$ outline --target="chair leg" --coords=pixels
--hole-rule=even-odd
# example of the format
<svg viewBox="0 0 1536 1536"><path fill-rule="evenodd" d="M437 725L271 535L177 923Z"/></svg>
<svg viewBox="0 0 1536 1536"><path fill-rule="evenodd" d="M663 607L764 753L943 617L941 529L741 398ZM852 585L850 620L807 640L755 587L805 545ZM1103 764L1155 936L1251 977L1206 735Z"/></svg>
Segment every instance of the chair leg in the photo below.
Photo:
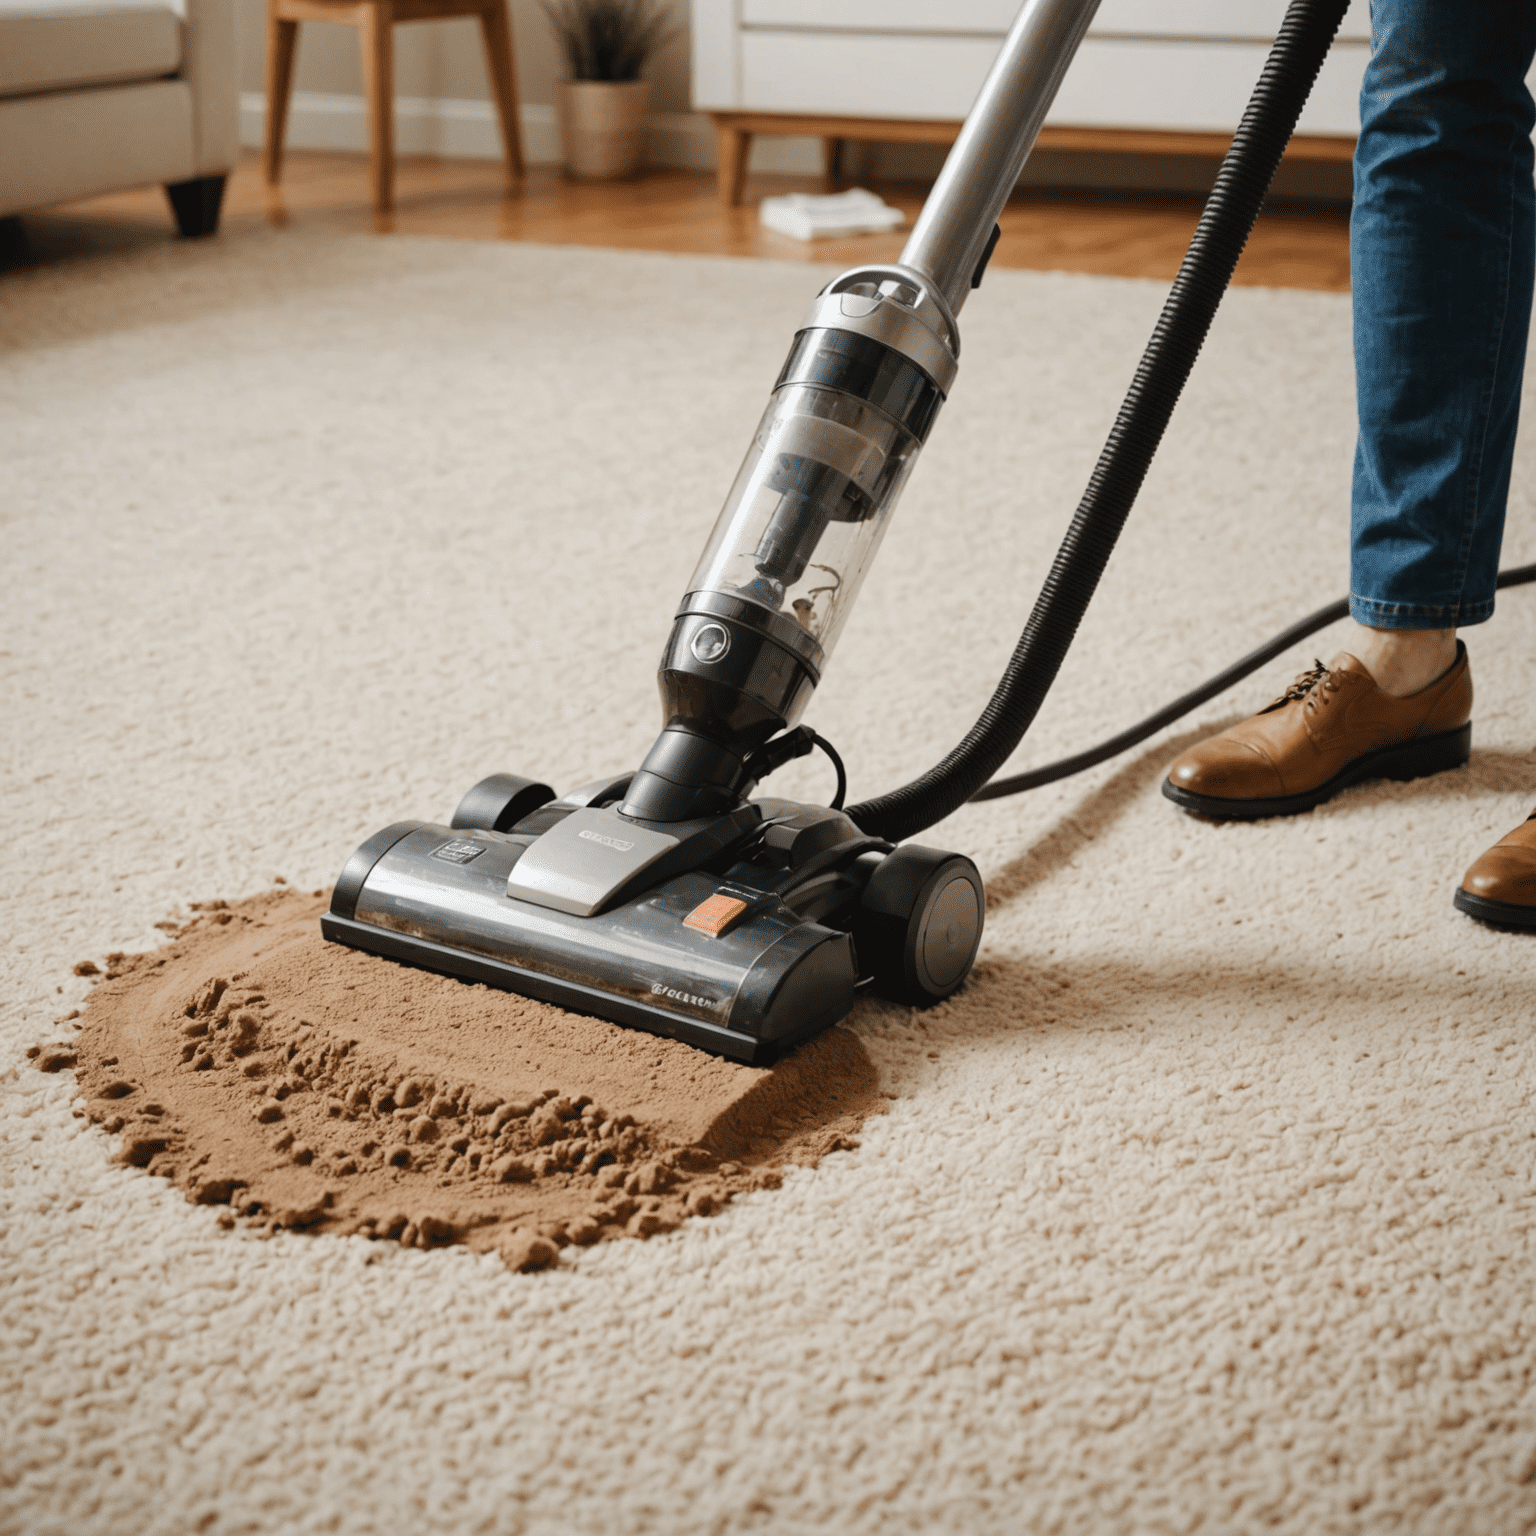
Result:
<svg viewBox="0 0 1536 1536"><path fill-rule="evenodd" d="M717 123L717 174L719 194L726 206L736 206L741 202L752 138L751 133L730 125Z"/></svg>
<svg viewBox="0 0 1536 1536"><path fill-rule="evenodd" d="M394 160L393 137L393 7L389 0L372 0L360 7L362 18L360 29L362 65L370 128L371 176L375 205L380 212L389 210L393 203Z"/></svg>
<svg viewBox="0 0 1536 1536"><path fill-rule="evenodd" d="M280 177L287 117L289 109L298 31L298 22L282 18L279 12L279 0L269 0L268 9L266 73L266 121L265 176L268 184L276 185Z"/></svg>
<svg viewBox="0 0 1536 1536"><path fill-rule="evenodd" d="M525 163L521 141L513 39L507 0L493 0L479 15L490 79L496 103L509 173L512 177L520 179L525 175Z"/></svg>

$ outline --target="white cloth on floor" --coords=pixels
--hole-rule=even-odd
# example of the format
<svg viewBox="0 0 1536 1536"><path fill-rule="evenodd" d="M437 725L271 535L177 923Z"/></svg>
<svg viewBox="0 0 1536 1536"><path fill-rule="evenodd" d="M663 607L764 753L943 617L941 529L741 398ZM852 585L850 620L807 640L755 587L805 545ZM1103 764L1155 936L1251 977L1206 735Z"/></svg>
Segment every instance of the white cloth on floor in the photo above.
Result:
<svg viewBox="0 0 1536 1536"><path fill-rule="evenodd" d="M842 193L825 195L793 194L763 199L760 205L760 221L765 227L799 240L809 240L856 233L879 232L900 228L906 220L902 211L884 203L879 196L864 189L854 188Z"/></svg>

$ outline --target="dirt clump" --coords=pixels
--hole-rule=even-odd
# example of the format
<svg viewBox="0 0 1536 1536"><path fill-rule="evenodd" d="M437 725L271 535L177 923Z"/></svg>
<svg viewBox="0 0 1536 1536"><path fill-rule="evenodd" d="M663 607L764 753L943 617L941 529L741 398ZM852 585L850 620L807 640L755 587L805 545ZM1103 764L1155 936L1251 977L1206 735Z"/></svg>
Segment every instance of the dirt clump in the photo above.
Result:
<svg viewBox="0 0 1536 1536"><path fill-rule="evenodd" d="M194 1202L219 1204L266 1229L361 1234L425 1248L454 1242L500 1254L515 1270L547 1267L565 1246L672 1231L689 1217L709 1216L745 1190L777 1187L783 1167L854 1146L864 1117L883 1108L872 1064L854 1034L834 1029L771 1068L741 1067L680 1044L324 942L318 928L325 897L281 889L238 903L207 903L157 951L108 955L73 1041L36 1047L35 1064L48 1072L75 1066L89 1116L120 1137L120 1160L176 1182Z"/></svg>

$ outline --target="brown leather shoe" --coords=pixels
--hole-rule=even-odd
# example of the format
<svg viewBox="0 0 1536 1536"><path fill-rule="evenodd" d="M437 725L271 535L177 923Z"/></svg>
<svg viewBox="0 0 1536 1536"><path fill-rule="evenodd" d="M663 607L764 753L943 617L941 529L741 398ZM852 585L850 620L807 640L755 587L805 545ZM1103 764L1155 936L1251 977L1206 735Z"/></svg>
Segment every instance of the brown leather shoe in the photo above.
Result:
<svg viewBox="0 0 1536 1536"><path fill-rule="evenodd" d="M1480 856L1468 870L1453 899L1456 907L1469 915L1489 923L1536 931L1536 811L1532 816Z"/></svg>
<svg viewBox="0 0 1536 1536"><path fill-rule="evenodd" d="M1470 752L1472 687L1466 647L1458 641L1456 661L1440 678L1414 695L1399 699L1381 691L1361 662L1346 652L1300 676L1283 695L1255 716L1191 749L1176 761L1163 785L1163 794L1182 808L1216 819L1252 819L1305 812L1353 783L1372 778L1411 779L1465 764Z"/></svg>

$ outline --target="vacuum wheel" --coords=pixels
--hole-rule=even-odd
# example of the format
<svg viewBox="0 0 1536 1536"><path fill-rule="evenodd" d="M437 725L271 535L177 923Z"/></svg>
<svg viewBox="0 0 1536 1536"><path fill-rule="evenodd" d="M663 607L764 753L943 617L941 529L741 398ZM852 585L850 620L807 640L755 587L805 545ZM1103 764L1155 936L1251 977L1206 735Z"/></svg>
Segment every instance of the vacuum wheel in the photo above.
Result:
<svg viewBox="0 0 1536 1536"><path fill-rule="evenodd" d="M898 1001L926 1008L953 994L963 983L974 961L984 925L985 890L976 866L964 856L907 844L896 849L877 866L862 896L853 932L862 972L873 977L877 989Z"/></svg>
<svg viewBox="0 0 1536 1536"><path fill-rule="evenodd" d="M555 798L555 791L547 785L511 774L498 773L481 780L464 795L454 813L450 824L453 829L475 829L504 832L540 806Z"/></svg>

